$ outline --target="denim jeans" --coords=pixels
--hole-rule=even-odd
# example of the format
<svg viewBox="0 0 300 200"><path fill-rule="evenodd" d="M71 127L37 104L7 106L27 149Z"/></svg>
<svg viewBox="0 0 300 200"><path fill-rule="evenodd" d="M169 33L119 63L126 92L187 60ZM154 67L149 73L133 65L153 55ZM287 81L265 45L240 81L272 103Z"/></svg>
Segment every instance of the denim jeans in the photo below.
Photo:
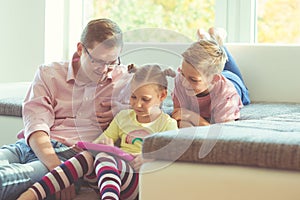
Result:
<svg viewBox="0 0 300 200"><path fill-rule="evenodd" d="M235 74L230 71L226 70L223 70L222 73L222 75L232 82L236 89L236 90L240 97L242 101L243 105L247 105L251 103L248 90L240 78Z"/></svg>
<svg viewBox="0 0 300 200"><path fill-rule="evenodd" d="M240 96L244 106L250 104L251 101L250 100L249 93L247 88L242 77L242 75L234 59L226 47L224 47L226 53L228 57L228 59L226 63L223 71L222 74L233 83L237 91Z"/></svg>
<svg viewBox="0 0 300 200"><path fill-rule="evenodd" d="M20 139L14 144L8 145L4 145L0 150L0 199L11 200L15 200L19 195L30 187L34 183L42 178L48 171L46 167L36 156L29 146L26 144L24 139ZM59 158L63 161L68 159L77 154L74 150L56 141L52 140L51 142Z"/></svg>

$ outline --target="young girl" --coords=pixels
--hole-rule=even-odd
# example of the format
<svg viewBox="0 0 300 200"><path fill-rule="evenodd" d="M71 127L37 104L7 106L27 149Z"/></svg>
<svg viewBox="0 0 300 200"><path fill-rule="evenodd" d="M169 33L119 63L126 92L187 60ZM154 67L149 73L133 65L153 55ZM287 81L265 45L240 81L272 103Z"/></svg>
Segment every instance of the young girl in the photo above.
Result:
<svg viewBox="0 0 300 200"><path fill-rule="evenodd" d="M131 109L121 111L115 117L109 126L101 136L94 140L94 143L98 143L112 145L119 139L121 139L120 148L126 152L130 153L135 157L131 162L127 161L115 156L102 152L97 154L94 159L90 152L84 151L78 154L50 172L19 197L19 200L24 199L42 199L68 186L78 180L82 176L92 184L93 178L93 170L97 177L98 186L101 199L135 199L138 194L138 172L144 160L141 155L141 147L143 139L147 136L154 133L169 130L177 129L177 122L168 115L162 112L161 107L162 102L167 96L167 81L166 76L175 77L176 73L171 69L162 71L159 65L146 65L138 69L131 65L127 68L130 73L134 73L130 84L132 93L130 99Z"/></svg>
<svg viewBox="0 0 300 200"><path fill-rule="evenodd" d="M198 42L193 43L182 55L183 59L181 68L179 69L180 73L175 79L175 87L172 95L174 104L174 110L171 116L178 121L179 127L196 126L208 125L212 123L220 123L235 120L240 117L240 109L243 105L240 96L232 82L222 75L225 63L227 59L227 55L224 49L221 45L222 41L216 41L221 38L215 37L209 40L200 38Z"/></svg>

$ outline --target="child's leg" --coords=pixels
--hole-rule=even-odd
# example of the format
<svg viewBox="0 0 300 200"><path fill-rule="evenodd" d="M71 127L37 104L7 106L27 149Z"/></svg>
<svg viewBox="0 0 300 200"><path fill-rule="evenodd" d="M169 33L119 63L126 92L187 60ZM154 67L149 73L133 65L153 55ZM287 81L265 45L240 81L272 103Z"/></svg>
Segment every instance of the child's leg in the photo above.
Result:
<svg viewBox="0 0 300 200"><path fill-rule="evenodd" d="M41 180L37 182L29 188L30 189L25 192L27 196L30 192L35 194L36 198L34 199L43 199L48 196L52 195L61 190L68 187L80 178L87 174L93 173L93 162L94 160L92 155L89 152L85 151L76 155L70 159L66 161L45 175Z"/></svg>
<svg viewBox="0 0 300 200"><path fill-rule="evenodd" d="M242 77L242 75L240 71L238 66L233 57L226 47L224 45L223 48L224 48L228 58L227 62L225 64L224 70L226 70L230 71L238 76L242 81L244 84L244 81Z"/></svg>
<svg viewBox="0 0 300 200"><path fill-rule="evenodd" d="M138 194L138 175L127 162L119 158L109 155L105 153L100 153L96 156L94 165L98 179L98 185L100 193L102 199L120 199L124 200L135 199Z"/></svg>
<svg viewBox="0 0 300 200"><path fill-rule="evenodd" d="M237 90L238 94L239 94L244 105L246 105L250 103L250 99L247 87L246 86L241 73L237 64L233 57L226 47L222 45L226 36L227 35L225 30L223 29L211 27L210 29L209 27L208 33L200 29L197 30L198 39L210 39L212 38L217 40L223 47L227 55L228 59L225 64L224 69L222 73L224 76L232 82Z"/></svg>
<svg viewBox="0 0 300 200"><path fill-rule="evenodd" d="M226 53L228 58L227 62L225 64L224 70L227 70L237 75L242 81L244 83L241 72L240 71L238 66L233 57L226 47L223 44L224 41L227 35L226 31L224 29L220 28L210 27L207 34L205 31L198 30L197 34L199 39L208 38L209 40L209 37L214 39L215 39L220 42L220 46L221 44L225 50ZM210 37L204 35L206 35L209 34L209 36Z"/></svg>

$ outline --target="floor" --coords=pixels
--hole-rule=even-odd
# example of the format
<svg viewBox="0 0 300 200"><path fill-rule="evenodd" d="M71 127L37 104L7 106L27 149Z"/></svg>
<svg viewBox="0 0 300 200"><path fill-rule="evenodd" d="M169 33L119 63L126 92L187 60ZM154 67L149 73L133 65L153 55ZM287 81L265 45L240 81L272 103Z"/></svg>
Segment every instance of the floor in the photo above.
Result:
<svg viewBox="0 0 300 200"><path fill-rule="evenodd" d="M78 194L74 200L97 200L101 199L99 197L93 189L87 188L81 188L79 196Z"/></svg>

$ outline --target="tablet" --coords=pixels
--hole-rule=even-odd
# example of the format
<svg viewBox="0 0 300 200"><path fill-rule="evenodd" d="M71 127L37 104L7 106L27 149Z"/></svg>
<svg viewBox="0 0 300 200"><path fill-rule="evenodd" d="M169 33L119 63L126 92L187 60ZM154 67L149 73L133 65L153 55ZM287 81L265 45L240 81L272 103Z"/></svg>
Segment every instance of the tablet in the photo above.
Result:
<svg viewBox="0 0 300 200"><path fill-rule="evenodd" d="M77 142L77 146L80 148L87 150L89 150L99 152L105 152L115 156L117 156L125 160L130 161L134 159L134 156L126 152L119 148L119 147L102 144L97 144L89 142L85 142L81 141L79 142Z"/></svg>

